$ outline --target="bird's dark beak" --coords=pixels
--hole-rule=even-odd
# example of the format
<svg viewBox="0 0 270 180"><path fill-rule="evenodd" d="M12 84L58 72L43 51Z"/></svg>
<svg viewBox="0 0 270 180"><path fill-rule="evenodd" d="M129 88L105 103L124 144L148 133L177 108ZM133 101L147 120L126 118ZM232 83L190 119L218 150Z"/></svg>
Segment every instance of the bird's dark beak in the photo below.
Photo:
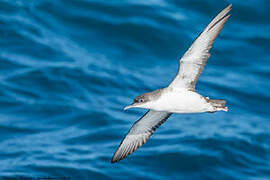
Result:
<svg viewBox="0 0 270 180"><path fill-rule="evenodd" d="M124 110L125 110L135 107L135 103L132 103L132 104L125 107L124 106Z"/></svg>

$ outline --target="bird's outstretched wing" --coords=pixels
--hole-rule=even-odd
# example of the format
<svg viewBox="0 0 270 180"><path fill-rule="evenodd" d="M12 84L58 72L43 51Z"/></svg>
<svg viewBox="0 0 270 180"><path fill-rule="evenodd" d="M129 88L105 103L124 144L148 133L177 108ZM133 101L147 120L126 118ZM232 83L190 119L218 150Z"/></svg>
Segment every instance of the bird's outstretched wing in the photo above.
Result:
<svg viewBox="0 0 270 180"><path fill-rule="evenodd" d="M135 122L124 139L122 141L120 145L116 151L111 161L113 163L117 162L124 158L135 151L137 149L142 146L158 127L168 119L172 113L165 112L161 112L150 110L149 110L137 121Z"/></svg>
<svg viewBox="0 0 270 180"><path fill-rule="evenodd" d="M213 42L223 27L230 15L228 14L231 9L231 3L217 15L196 39L188 50L180 60L178 71L177 75L169 86L173 88L186 89L194 91L196 83L200 75L203 70L207 60L210 56L209 50L211 49Z"/></svg>

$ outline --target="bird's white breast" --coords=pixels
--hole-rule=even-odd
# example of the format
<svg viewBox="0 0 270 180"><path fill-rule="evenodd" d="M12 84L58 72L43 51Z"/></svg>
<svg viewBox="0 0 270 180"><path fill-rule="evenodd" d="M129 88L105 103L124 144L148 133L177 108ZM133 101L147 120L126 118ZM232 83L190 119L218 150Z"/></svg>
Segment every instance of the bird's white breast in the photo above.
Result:
<svg viewBox="0 0 270 180"><path fill-rule="evenodd" d="M175 113L196 113L210 111L212 110L212 106L208 103L206 101L204 97L195 92L186 90L178 90L170 89L168 88L163 91L161 96L155 101L153 102L151 110L152 109L158 111L165 111Z"/></svg>

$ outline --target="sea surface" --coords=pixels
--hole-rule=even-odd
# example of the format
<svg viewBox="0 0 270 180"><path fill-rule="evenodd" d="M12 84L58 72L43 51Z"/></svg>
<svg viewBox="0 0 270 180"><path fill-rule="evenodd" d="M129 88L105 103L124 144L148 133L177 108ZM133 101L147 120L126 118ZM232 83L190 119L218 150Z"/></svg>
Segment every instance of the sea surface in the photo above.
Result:
<svg viewBox="0 0 270 180"><path fill-rule="evenodd" d="M270 2L266 0L248 0L244 1L232 0L169 0L125 0L0 0L0 179L18 178L47 179L45 178L81 180L94 179L114 180L129 179L150 179L154 180L181 179L243 179L270 180ZM212 54L196 86L199 93L214 99L226 99L229 112L193 114L175 114L155 132L148 142L134 153L118 163L111 164L112 155L133 123L143 115L146 110L141 109L123 110L138 95L167 86L176 74L179 59L191 44L196 37L215 15L232 2L231 16L213 46Z"/></svg>

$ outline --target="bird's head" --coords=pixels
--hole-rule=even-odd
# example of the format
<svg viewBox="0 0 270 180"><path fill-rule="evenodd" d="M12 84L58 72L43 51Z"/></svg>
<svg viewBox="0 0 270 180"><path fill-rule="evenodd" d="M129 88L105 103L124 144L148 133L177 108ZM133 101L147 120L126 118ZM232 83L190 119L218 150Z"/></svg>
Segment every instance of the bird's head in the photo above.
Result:
<svg viewBox="0 0 270 180"><path fill-rule="evenodd" d="M156 100L160 97L162 90L163 89L160 89L155 91L147 93L146 93L136 97L131 105L126 106L124 109L124 110L128 110L127 109L135 107L140 108L144 108L149 109L153 108L153 107L155 104Z"/></svg>
<svg viewBox="0 0 270 180"><path fill-rule="evenodd" d="M151 95L150 93L147 93L143 94L139 96L138 96L134 99L132 104L125 107L124 110L126 110L134 107L141 108L147 108L146 104L147 106L147 104L151 99Z"/></svg>

